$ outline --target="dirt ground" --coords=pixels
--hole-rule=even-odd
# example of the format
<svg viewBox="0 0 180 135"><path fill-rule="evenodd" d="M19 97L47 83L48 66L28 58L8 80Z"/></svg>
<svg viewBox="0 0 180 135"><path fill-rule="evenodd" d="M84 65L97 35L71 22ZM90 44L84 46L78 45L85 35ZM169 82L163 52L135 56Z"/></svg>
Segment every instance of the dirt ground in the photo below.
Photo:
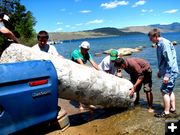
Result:
<svg viewBox="0 0 180 135"><path fill-rule="evenodd" d="M82 112L80 112L78 106L78 102L74 101L72 101L58 98L58 106L60 106L66 112L71 124L65 127L66 128L61 128L58 123L54 123L54 121L51 125L46 123L44 124L42 124L32 127L29 128L14 134L15 135L45 135L43 134L50 135L72 135L77 133L77 135L88 135L86 128L81 128L83 124L86 124L96 118L94 117L95 118L90 117L93 115L89 112L89 109L87 108ZM95 116L98 117L100 116ZM81 131L78 130L80 129Z"/></svg>
<svg viewBox="0 0 180 135"><path fill-rule="evenodd" d="M20 133L17 134L20 135L52 135L146 135L144 134L151 135L164 135L165 133L165 122L167 119L161 118L156 118L154 117L154 113L148 113L146 108L147 104L146 102L142 100L139 105L134 108L128 109L124 109L112 108L106 109L98 108L100 109L95 109L93 114L89 112L88 108L83 112L79 112L78 106L78 102L61 99L59 99L58 104L67 112L69 120L70 120L70 126L67 127L62 130L58 124L52 125L54 126L44 125L42 124L32 128L28 128L28 129ZM153 105L155 110L163 111L162 110L163 108L161 104L163 104L158 100L157 99ZM179 119L180 121L180 117L178 114L176 117L170 118L169 117L168 120L175 120Z"/></svg>

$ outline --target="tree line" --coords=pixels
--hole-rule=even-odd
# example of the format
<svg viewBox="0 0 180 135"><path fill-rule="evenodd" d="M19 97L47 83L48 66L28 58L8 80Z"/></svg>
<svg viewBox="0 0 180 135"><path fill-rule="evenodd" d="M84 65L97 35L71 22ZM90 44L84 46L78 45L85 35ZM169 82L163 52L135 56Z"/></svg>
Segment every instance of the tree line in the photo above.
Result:
<svg viewBox="0 0 180 135"><path fill-rule="evenodd" d="M8 26L7 27L15 34L17 38L19 38L20 43L30 46L34 44L36 41L36 37L35 39L36 34L35 30L32 28L34 27L36 23L36 19L33 16L31 11L26 11L26 7L23 5L21 5L20 0L0 0L0 13L4 13L8 15L10 18L10 22ZM1 47L5 44L6 44L7 39L5 39L0 33L0 43Z"/></svg>

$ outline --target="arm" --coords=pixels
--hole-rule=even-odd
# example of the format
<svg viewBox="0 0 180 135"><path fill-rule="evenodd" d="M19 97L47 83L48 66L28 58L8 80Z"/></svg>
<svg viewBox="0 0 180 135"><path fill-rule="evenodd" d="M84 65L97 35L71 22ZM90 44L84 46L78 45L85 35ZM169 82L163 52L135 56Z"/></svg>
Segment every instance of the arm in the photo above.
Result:
<svg viewBox="0 0 180 135"><path fill-rule="evenodd" d="M82 65L85 65L81 59L77 59L77 62Z"/></svg>
<svg viewBox="0 0 180 135"><path fill-rule="evenodd" d="M4 34L7 38L11 39L17 43L19 42L17 38L15 36L10 30L5 27L4 27L0 29L0 32Z"/></svg>
<svg viewBox="0 0 180 135"><path fill-rule="evenodd" d="M89 60L92 66L97 70L99 70L99 68L97 64L91 59Z"/></svg>
<svg viewBox="0 0 180 135"><path fill-rule="evenodd" d="M129 94L130 96L134 94L133 93L136 91L136 87L141 84L144 78L144 74L141 67L140 66L136 61L132 60L130 61L129 62L129 70L131 70L134 74L133 73L133 77L134 75L138 77L136 81L136 82L131 89ZM132 76L131 73L130 76Z"/></svg>
<svg viewBox="0 0 180 135"><path fill-rule="evenodd" d="M90 53L88 51L88 56L89 56L87 60L89 60L89 61L93 67L97 70L99 70L99 67L98 66L94 61Z"/></svg>
<svg viewBox="0 0 180 135"><path fill-rule="evenodd" d="M74 60L72 61L79 63L77 64L85 65L82 60L81 58L78 50L74 50L71 55L71 60Z"/></svg>
<svg viewBox="0 0 180 135"><path fill-rule="evenodd" d="M131 89L129 94L131 97L136 90L136 87L141 84L144 77L145 76L140 76L137 80L136 82Z"/></svg>
<svg viewBox="0 0 180 135"><path fill-rule="evenodd" d="M166 85L167 84L171 75L172 69L174 62L174 61L176 57L176 53L173 45L169 43L168 45L164 44L163 57L164 55L165 61L166 61L168 66L167 66L165 75L163 79L163 81Z"/></svg>

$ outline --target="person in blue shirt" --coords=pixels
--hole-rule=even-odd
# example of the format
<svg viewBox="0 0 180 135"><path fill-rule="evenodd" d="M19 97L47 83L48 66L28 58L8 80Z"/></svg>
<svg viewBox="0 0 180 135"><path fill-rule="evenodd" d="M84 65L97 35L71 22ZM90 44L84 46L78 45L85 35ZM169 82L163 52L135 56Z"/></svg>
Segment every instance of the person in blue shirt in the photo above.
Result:
<svg viewBox="0 0 180 135"><path fill-rule="evenodd" d="M175 113L175 95L173 91L175 85L175 81L177 77L179 72L178 67L177 60L176 51L172 43L168 40L160 36L160 31L157 29L152 29L148 34L149 38L152 43L156 44L157 55L158 67L159 71L158 71L157 75L160 79L162 76L163 80L160 89L162 93L164 104L164 111L161 113L159 113L155 114L155 117L169 117L170 112L171 113Z"/></svg>

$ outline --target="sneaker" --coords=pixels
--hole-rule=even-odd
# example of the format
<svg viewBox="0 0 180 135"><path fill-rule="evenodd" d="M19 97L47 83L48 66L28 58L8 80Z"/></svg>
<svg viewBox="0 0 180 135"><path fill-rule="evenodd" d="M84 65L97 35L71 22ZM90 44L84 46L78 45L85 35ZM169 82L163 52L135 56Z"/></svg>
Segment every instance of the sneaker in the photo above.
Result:
<svg viewBox="0 0 180 135"><path fill-rule="evenodd" d="M155 117L162 118L168 118L169 116L169 114L165 114L165 112L161 112L163 113L158 113L154 115Z"/></svg>
<svg viewBox="0 0 180 135"><path fill-rule="evenodd" d="M168 111L173 114L176 114L176 110L172 111L173 110Z"/></svg>

